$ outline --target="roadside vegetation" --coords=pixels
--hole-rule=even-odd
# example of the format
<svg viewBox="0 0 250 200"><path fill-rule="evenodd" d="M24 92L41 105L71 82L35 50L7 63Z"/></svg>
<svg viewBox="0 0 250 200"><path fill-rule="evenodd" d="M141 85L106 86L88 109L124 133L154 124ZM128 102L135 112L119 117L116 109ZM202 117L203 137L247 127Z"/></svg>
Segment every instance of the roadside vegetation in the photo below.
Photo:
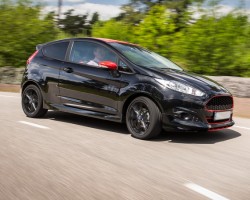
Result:
<svg viewBox="0 0 250 200"><path fill-rule="evenodd" d="M250 77L250 23L248 14L244 10L244 0L239 4L239 8L225 14L219 12L218 0L207 1L201 0L182 0L178 1L168 0L130 0L128 4L122 6L122 12L116 17L106 21L100 21L98 12L91 15L87 13L75 14L73 10L69 10L58 20L56 13L42 14L43 5L27 0L19 0L15 1L9 0L0 0L0 66L12 66L19 67L24 66L27 59L34 51L37 44L47 42L53 40L71 37L102 37L122 40L138 44L169 58L186 69L193 72L208 75L221 75Z"/></svg>

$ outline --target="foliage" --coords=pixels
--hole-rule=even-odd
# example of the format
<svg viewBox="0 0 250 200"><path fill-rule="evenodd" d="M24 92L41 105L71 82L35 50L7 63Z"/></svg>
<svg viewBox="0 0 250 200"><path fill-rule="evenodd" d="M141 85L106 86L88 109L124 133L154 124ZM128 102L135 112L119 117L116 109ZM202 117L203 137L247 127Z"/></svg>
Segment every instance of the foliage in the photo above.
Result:
<svg viewBox="0 0 250 200"><path fill-rule="evenodd" d="M123 5L121 8L122 12L116 17L113 19L117 21L122 21L123 23L133 25L137 25L144 17L145 13L138 10L131 5L129 4L127 5Z"/></svg>
<svg viewBox="0 0 250 200"><path fill-rule="evenodd" d="M110 38L118 40L129 41L130 41L130 35L132 34L130 31L130 27L122 22L120 21L116 21L112 19L105 22L100 22L95 24L94 23L92 36L96 37L105 38Z"/></svg>
<svg viewBox="0 0 250 200"><path fill-rule="evenodd" d="M171 52L171 42L174 36L176 25L173 20L173 16L174 14L169 12L166 8L165 6L158 5L154 5L147 14L144 19L136 28L134 32L135 36L133 41L160 54L164 56L170 56Z"/></svg>
<svg viewBox="0 0 250 200"><path fill-rule="evenodd" d="M12 65L17 67L24 65L27 59L34 51L37 44L46 42L57 39L91 36L109 38L136 43L171 59L179 64L186 69L198 73L209 75L224 75L245 76L250 77L250 20L246 13L234 11L224 16L217 12L217 4L220 0L212 0L207 4L206 11L201 12L199 18L193 18L193 14L189 8L196 3L201 3L206 0L131 0L126 4L121 7L122 11L117 17L106 21L99 21L99 13L95 13L90 17L88 13L80 15L74 14L74 10L68 10L61 19L55 22L55 13L50 13L45 16L41 14L42 6L31 0L0 0L0 66Z"/></svg>
<svg viewBox="0 0 250 200"><path fill-rule="evenodd" d="M73 12L75 10L71 9L64 13L64 17L63 18L58 20L59 27L66 33L73 35L79 34L84 32L87 36L88 33L87 32L88 29L86 24L88 15L74 15Z"/></svg>
<svg viewBox="0 0 250 200"><path fill-rule="evenodd" d="M236 16L230 14L217 18L210 16L204 16L195 23L187 28L183 34L183 36L179 42L180 52L180 56L184 58L186 62L187 68L194 72L212 75L226 75L249 76L250 70L250 55L249 53L250 47L249 23L246 16Z"/></svg>
<svg viewBox="0 0 250 200"><path fill-rule="evenodd" d="M248 16L241 12L234 11L228 14L221 15L220 13L217 13L217 1L213 0L210 4L211 7L201 13L200 18L193 19L193 16L188 7L193 2L204 2L202 1L183 1L159 0L157 1L131 0L129 4L123 6L124 12L114 19L106 22L99 23L93 30L93 36L104 37L125 40L139 44L145 47L171 59L179 64L186 69L198 73L209 75L250 76L250 24ZM139 14L141 17L139 21Z"/></svg>
<svg viewBox="0 0 250 200"><path fill-rule="evenodd" d="M89 22L90 25L93 25L99 21L99 15L96 11L95 13L93 13L91 20Z"/></svg>
<svg viewBox="0 0 250 200"><path fill-rule="evenodd" d="M30 1L24 0L18 0L15 4L10 0L0 0L0 28L1 32L0 37L0 66L6 65L19 66L24 66L27 59L35 50L35 46L40 43L43 43L54 39L57 32L54 26L53 17L49 15L44 18L41 18L41 7L38 5L33 5Z"/></svg>
<svg viewBox="0 0 250 200"><path fill-rule="evenodd" d="M177 15L172 15L174 22L175 20L176 31L179 31L186 26L187 22L187 20L190 18L186 15L190 12L188 12L188 8L192 5L196 3L201 3L205 1L203 0L130 0L130 2L122 6L122 8L123 12L118 16L118 19L122 20L129 23L137 24L142 21L144 17L150 10L156 6L164 6L168 8L171 12L176 14Z"/></svg>
<svg viewBox="0 0 250 200"><path fill-rule="evenodd" d="M185 12L188 7L194 3L201 3L205 1L203 0L130 0L130 2L125 6L130 6L136 8L134 9L139 10L142 12L147 12L153 7L157 5L163 6L162 5L169 7L168 8L175 10L173 11L177 13Z"/></svg>
<svg viewBox="0 0 250 200"><path fill-rule="evenodd" d="M91 34L92 27L91 26L95 23L99 21L99 14L96 12L93 14L91 20L88 21L88 14L80 15L75 14L73 13L74 11L75 10L71 9L64 13L64 17L63 18L58 20L59 28L64 32L70 35L75 36L81 34L86 36L90 36Z"/></svg>

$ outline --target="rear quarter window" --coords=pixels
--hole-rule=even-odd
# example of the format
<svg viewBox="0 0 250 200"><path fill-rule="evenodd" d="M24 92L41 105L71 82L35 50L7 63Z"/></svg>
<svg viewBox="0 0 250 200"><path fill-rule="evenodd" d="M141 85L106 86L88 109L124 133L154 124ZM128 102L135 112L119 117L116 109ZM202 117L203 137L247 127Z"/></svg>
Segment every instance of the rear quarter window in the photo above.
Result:
<svg viewBox="0 0 250 200"><path fill-rule="evenodd" d="M47 57L60 60L65 60L65 57L69 43L70 42L57 42L59 43L49 44L49 45L44 47L42 51L43 51L43 54Z"/></svg>

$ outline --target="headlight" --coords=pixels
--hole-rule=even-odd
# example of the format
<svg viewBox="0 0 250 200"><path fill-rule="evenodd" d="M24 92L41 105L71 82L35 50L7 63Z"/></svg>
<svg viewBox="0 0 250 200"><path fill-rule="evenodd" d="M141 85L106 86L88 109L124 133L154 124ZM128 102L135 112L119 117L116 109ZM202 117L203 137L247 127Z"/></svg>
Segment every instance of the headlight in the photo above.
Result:
<svg viewBox="0 0 250 200"><path fill-rule="evenodd" d="M206 94L201 91L188 85L186 85L177 81L171 80L171 81L160 79L155 78L155 80L161 84L163 86L170 89L183 93L192 95L197 96L202 96Z"/></svg>

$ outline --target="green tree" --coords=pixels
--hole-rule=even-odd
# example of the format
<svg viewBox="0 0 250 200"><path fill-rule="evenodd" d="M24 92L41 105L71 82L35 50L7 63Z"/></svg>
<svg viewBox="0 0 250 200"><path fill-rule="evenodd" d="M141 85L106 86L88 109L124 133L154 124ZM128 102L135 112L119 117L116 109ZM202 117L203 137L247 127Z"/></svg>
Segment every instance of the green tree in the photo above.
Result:
<svg viewBox="0 0 250 200"><path fill-rule="evenodd" d="M180 56L183 56L186 60L187 67L192 71L199 73L213 75L226 75L249 76L250 62L249 46L250 46L249 24L247 16L238 16L231 14L229 14L218 18L211 16L205 15L194 24L189 26L185 32L181 42L179 40L179 50Z"/></svg>
<svg viewBox="0 0 250 200"><path fill-rule="evenodd" d="M99 21L99 14L96 12L94 13L93 14L90 21L89 22L89 34L90 32L89 36L92 36L92 31L94 24L98 23Z"/></svg>
<svg viewBox="0 0 250 200"><path fill-rule="evenodd" d="M123 21L135 24L138 24L151 9L155 6L166 6L169 10L171 12L176 14L172 16L174 20L175 26L175 31L177 32L186 27L187 23L190 19L190 11L189 13L188 9L190 6L195 4L204 2L204 0L130 0L127 4L123 5L122 9L123 11L118 17L119 20L123 20Z"/></svg>
<svg viewBox="0 0 250 200"><path fill-rule="evenodd" d="M171 50L172 42L174 38L175 30L176 26L173 19L175 18L173 16L174 14L168 11L165 6L161 5L156 5L152 7L143 20L135 29L134 34L135 32L134 42L135 42L164 56L166 56L170 57L171 55Z"/></svg>
<svg viewBox="0 0 250 200"><path fill-rule="evenodd" d="M121 8L122 12L116 17L114 17L114 20L118 21L122 21L124 23L128 25L137 25L144 17L145 13L138 10L131 5L129 4L127 5L123 5Z"/></svg>
<svg viewBox="0 0 250 200"><path fill-rule="evenodd" d="M97 12L93 13L93 14L90 21L89 22L90 25L93 25L99 21L99 16L98 12Z"/></svg>
<svg viewBox="0 0 250 200"><path fill-rule="evenodd" d="M41 18L41 5L34 5L31 1L23 0L14 1L8 0L0 0L0 28L1 32L0 37L0 66L6 65L19 66L24 66L27 59L31 53L33 53L37 44L42 43L55 39L57 32L53 20L53 16L49 15Z"/></svg>
<svg viewBox="0 0 250 200"><path fill-rule="evenodd" d="M84 36L91 36L92 34L92 26L99 21L99 15L97 12L93 13L90 20L88 20L89 14L79 15L73 13L74 11L72 8L64 13L64 17L58 21L59 29L60 29L67 35L73 36L74 37L79 35Z"/></svg>
<svg viewBox="0 0 250 200"><path fill-rule="evenodd" d="M75 9L71 9L62 14L64 15L64 17L58 20L59 28L66 33L74 36L78 34L81 34L90 35L90 32L89 27L87 23L88 14L82 15L78 15L73 13Z"/></svg>
<svg viewBox="0 0 250 200"><path fill-rule="evenodd" d="M130 37L132 33L130 31L129 26L125 24L122 22L116 21L112 19L105 22L99 22L94 24L92 31L92 36L97 37L106 38L110 38L119 40L130 41L131 39Z"/></svg>

